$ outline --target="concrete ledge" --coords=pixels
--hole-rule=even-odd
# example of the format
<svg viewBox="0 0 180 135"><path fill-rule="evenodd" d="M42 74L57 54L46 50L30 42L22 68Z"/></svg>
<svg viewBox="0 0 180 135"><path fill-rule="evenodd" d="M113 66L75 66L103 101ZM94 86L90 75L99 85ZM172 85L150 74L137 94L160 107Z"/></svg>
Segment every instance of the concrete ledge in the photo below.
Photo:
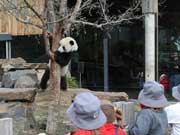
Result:
<svg viewBox="0 0 180 135"><path fill-rule="evenodd" d="M12 118L2 118L4 119L0 119L0 135L13 135L13 122Z"/></svg>

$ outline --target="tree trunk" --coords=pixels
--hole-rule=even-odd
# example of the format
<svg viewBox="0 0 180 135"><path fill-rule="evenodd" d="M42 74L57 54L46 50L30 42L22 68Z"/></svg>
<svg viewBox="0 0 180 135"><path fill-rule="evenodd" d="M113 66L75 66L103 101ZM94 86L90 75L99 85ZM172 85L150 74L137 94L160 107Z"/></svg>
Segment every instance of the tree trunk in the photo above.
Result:
<svg viewBox="0 0 180 135"><path fill-rule="evenodd" d="M47 126L46 130L49 135L56 135L56 132L58 124L58 119L60 111L59 107L60 97L59 99L60 95L60 84L59 86L60 78L60 69L59 65L54 62L56 61L52 61L51 66L52 67L51 70L52 77L50 81L50 87L48 93L49 91L49 100L48 113Z"/></svg>
<svg viewBox="0 0 180 135"><path fill-rule="evenodd" d="M60 102L60 67L52 58L50 66L50 85L48 89L49 95L49 104L48 111L47 126L46 131L48 134L49 135L54 135L58 134L56 133L58 126L58 121L60 114L60 110L59 106ZM52 50L53 51L55 51L59 45L59 40L61 39L61 35L60 33L56 33L53 35Z"/></svg>

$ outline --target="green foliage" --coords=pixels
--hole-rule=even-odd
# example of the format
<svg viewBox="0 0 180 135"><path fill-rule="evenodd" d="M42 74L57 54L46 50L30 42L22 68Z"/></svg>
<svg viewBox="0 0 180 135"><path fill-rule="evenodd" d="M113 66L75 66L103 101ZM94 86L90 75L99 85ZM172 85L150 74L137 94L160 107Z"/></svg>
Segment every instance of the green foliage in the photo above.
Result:
<svg viewBox="0 0 180 135"><path fill-rule="evenodd" d="M135 112L139 112L141 109L140 104L139 103L135 103L134 108Z"/></svg>
<svg viewBox="0 0 180 135"><path fill-rule="evenodd" d="M78 82L75 77L74 77L70 76L72 77L67 77L67 82L68 88L78 88Z"/></svg>

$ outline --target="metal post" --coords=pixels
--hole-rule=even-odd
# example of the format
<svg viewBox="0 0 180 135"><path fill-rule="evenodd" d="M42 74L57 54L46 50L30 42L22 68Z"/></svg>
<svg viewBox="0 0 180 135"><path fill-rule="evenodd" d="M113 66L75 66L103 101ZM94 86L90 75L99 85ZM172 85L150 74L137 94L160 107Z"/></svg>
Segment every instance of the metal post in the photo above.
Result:
<svg viewBox="0 0 180 135"><path fill-rule="evenodd" d="M156 43L158 43L157 39L156 38L155 29L156 21L156 15L158 12L158 0L142 0L142 12L144 13L145 17L145 81L156 80L156 74L158 71L156 70L156 66L158 69L158 66L156 65L158 62L157 51L158 51L156 47ZM158 31L158 30L156 31L157 33Z"/></svg>
<svg viewBox="0 0 180 135"><path fill-rule="evenodd" d="M11 43L12 42L8 41L9 47L9 59L11 59Z"/></svg>
<svg viewBox="0 0 180 135"><path fill-rule="evenodd" d="M9 55L9 54L8 51L9 53L8 49L9 51L8 46L8 41L6 41L6 59L8 59Z"/></svg>
<svg viewBox="0 0 180 135"><path fill-rule="evenodd" d="M146 14L145 17L145 81L155 80L155 15L153 14Z"/></svg>
<svg viewBox="0 0 180 135"><path fill-rule="evenodd" d="M155 29L156 33L155 31L156 35L156 44L155 42L156 46L156 80L159 81L159 35L158 31L159 33L158 27L159 29L158 24L158 11L155 15L156 19L155 24Z"/></svg>
<svg viewBox="0 0 180 135"><path fill-rule="evenodd" d="M81 71L79 74L79 87L82 88L82 82L81 75Z"/></svg>
<svg viewBox="0 0 180 135"><path fill-rule="evenodd" d="M107 37L104 37L103 41L103 45L104 57L104 91L107 92L108 92L109 88L108 77L108 41Z"/></svg>

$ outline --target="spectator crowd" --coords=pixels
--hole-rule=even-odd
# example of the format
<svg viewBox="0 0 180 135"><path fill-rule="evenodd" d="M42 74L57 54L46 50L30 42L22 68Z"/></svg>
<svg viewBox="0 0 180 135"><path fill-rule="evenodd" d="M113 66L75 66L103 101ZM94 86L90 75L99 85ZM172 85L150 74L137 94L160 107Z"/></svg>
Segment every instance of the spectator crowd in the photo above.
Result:
<svg viewBox="0 0 180 135"><path fill-rule="evenodd" d="M129 132L125 133L124 131L124 127L121 123L122 115L123 115L121 111L114 107L110 101L106 102L101 101L98 97L89 92L83 92L76 95L67 111L67 115L72 124L72 127L68 135L127 135L180 135L180 84L172 88L172 95L177 101L177 103L169 105L166 97L164 93L164 86L158 82L154 81L145 82L143 87L139 94L138 99L139 104L141 109L137 114L135 121L126 126Z"/></svg>

